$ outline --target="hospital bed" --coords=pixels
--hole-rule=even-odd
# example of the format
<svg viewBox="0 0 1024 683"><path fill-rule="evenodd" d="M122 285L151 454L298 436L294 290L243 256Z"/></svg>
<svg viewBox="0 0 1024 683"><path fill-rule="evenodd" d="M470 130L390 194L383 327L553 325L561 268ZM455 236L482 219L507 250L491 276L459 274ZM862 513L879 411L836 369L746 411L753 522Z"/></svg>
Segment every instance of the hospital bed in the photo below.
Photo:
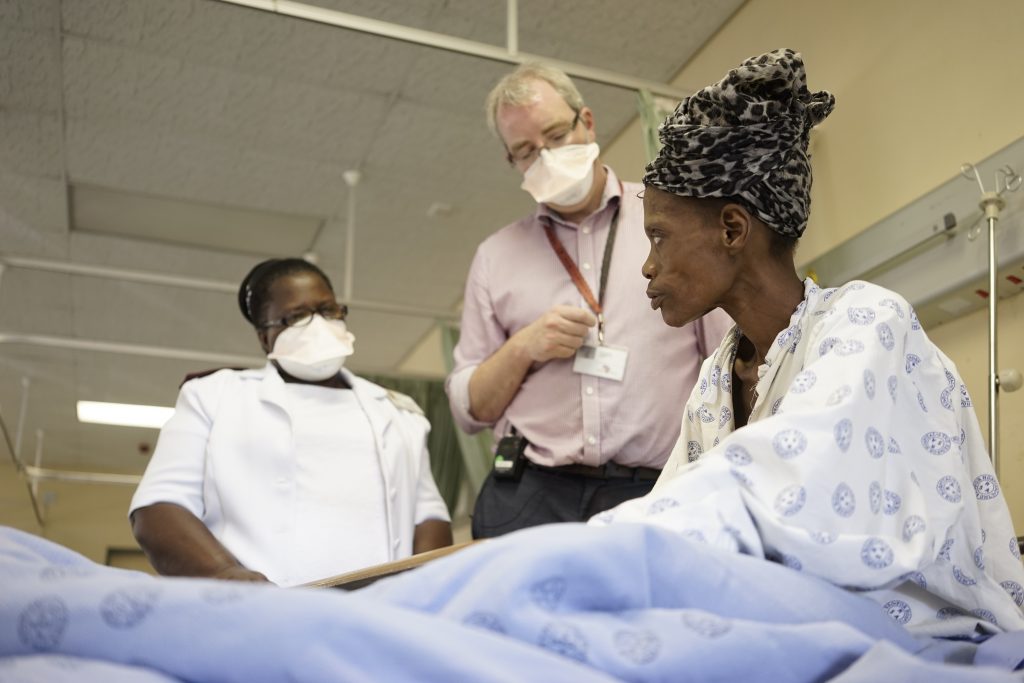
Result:
<svg viewBox="0 0 1024 683"><path fill-rule="evenodd" d="M807 681L838 680L1020 681L1009 669L1024 659L1024 633L1003 634L981 643L915 637L884 614L877 603L786 567L749 556L725 553L649 525L621 524L600 528L566 523L531 529L466 547L352 592L159 577L100 566L69 550L26 533L0 528L0 680L94 681L587 681L726 680Z"/></svg>

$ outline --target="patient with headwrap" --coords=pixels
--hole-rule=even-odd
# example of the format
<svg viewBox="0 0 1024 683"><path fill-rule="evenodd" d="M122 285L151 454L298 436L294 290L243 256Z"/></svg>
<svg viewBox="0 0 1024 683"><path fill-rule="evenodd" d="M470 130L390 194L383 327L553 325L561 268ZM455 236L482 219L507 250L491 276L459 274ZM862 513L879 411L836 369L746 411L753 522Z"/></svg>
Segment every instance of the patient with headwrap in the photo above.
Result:
<svg viewBox="0 0 1024 683"><path fill-rule="evenodd" d="M918 633L948 636L1024 628L1024 576L1016 536L966 388L953 363L928 339L906 299L891 291L860 280L825 289L795 275L794 249L808 222L811 174L807 152L810 130L832 112L835 101L830 92L809 92L800 54L779 50L746 61L719 81L683 101L659 130L664 149L646 169L644 201L650 252L643 269L652 303L669 325L680 326L720 306L737 322L715 353L704 362L699 380L685 408L680 438L652 493L595 517L593 524L637 521L669 527L719 546L771 559L871 597L890 618Z"/></svg>

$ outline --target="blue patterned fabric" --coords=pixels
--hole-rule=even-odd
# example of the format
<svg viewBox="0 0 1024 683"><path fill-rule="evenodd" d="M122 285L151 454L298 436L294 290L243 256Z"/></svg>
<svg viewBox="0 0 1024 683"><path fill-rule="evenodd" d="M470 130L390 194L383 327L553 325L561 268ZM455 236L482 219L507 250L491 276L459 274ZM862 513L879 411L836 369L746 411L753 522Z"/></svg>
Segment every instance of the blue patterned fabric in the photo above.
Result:
<svg viewBox="0 0 1024 683"><path fill-rule="evenodd" d="M882 612L916 634L950 637L1024 629L1024 575L1012 522L966 389L951 361L927 338L909 304L895 293L867 282L853 281L839 288L822 289L807 279L802 300L759 367L755 398L747 424L737 429L734 418L713 422L700 416L717 415L736 400L723 379L731 374L741 334L735 327L701 369L701 381L687 403L679 439L652 493L594 517L591 524L646 523L700 536L717 547L775 560L874 599Z"/></svg>
<svg viewBox="0 0 1024 683"><path fill-rule="evenodd" d="M988 645L915 639L869 600L775 563L717 550L656 526L624 524L603 528L564 524L529 529L487 542L355 593L198 580L161 578L99 566L72 552L28 534L0 527L0 680L91 681L582 681L729 680L820 681L842 674L842 681L876 681L889 663L900 668L900 680L927 673L930 681L1013 681L1013 647L993 650L988 668L950 665L983 657Z"/></svg>

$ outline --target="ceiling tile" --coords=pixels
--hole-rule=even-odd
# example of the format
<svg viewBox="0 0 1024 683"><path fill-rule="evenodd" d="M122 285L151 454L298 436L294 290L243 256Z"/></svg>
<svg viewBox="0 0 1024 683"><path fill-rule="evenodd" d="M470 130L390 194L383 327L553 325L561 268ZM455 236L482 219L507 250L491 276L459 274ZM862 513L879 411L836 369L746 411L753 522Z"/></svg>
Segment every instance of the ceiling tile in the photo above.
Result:
<svg viewBox="0 0 1024 683"><path fill-rule="evenodd" d="M5 240L4 251L24 250L31 247L17 246L14 241L24 244L34 244L54 233L66 235L67 223L66 191L64 183L58 180L8 171L0 161L0 229Z"/></svg>
<svg viewBox="0 0 1024 683"><path fill-rule="evenodd" d="M55 113L42 114L33 112L23 112L0 109L0 147L4 152L3 164L10 170L25 175L62 180L64 164L62 149L62 132L59 119Z"/></svg>
<svg viewBox="0 0 1024 683"><path fill-rule="evenodd" d="M61 72L59 62L59 44L57 34L53 26L38 30L31 30L0 20L0 100L7 110L55 113L59 111L61 99Z"/></svg>
<svg viewBox="0 0 1024 683"><path fill-rule="evenodd" d="M54 30L58 24L58 19L60 11L60 0L6 0L0 4L0 26L14 25L20 28L35 30Z"/></svg>

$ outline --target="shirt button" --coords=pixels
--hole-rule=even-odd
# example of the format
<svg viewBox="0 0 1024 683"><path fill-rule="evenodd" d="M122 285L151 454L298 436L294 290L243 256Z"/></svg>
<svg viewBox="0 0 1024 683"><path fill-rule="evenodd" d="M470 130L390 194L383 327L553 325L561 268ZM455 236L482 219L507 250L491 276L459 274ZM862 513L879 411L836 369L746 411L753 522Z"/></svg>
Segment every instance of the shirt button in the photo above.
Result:
<svg viewBox="0 0 1024 683"><path fill-rule="evenodd" d="M591 265L588 263L586 262L582 264L582 268L585 270L589 270L591 269Z"/></svg>
<svg viewBox="0 0 1024 683"><path fill-rule="evenodd" d="M288 480L284 477L278 477L277 479L277 483L282 485L286 483Z"/></svg>
<svg viewBox="0 0 1024 683"><path fill-rule="evenodd" d="M392 499L396 497L397 492L395 488L394 489L393 487L389 489L389 495Z"/></svg>
<svg viewBox="0 0 1024 683"><path fill-rule="evenodd" d="M590 234L591 232L591 228L589 227L583 227L582 230L583 234Z"/></svg>
<svg viewBox="0 0 1024 683"><path fill-rule="evenodd" d="M587 443L590 445L595 445L597 441L595 437L593 436L588 436L587 439Z"/></svg>
<svg viewBox="0 0 1024 683"><path fill-rule="evenodd" d="M393 547L396 551L399 547L400 542L399 539L395 539L393 542Z"/></svg>
<svg viewBox="0 0 1024 683"><path fill-rule="evenodd" d="M594 391L593 387L586 387L585 392L588 395L593 395Z"/></svg>

